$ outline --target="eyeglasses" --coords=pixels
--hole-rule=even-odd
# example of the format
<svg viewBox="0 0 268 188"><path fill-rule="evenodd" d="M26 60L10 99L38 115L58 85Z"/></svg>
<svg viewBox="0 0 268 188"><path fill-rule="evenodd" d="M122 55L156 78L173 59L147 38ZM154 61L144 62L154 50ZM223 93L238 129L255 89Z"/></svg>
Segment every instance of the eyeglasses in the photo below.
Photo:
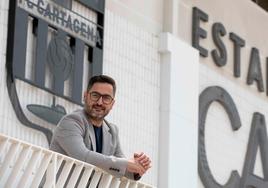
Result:
<svg viewBox="0 0 268 188"><path fill-rule="evenodd" d="M90 99L95 102L96 102L101 98L102 98L102 102L107 105L111 104L113 100L113 97L109 96L111 95L105 94L103 95L97 92L91 92L90 95Z"/></svg>

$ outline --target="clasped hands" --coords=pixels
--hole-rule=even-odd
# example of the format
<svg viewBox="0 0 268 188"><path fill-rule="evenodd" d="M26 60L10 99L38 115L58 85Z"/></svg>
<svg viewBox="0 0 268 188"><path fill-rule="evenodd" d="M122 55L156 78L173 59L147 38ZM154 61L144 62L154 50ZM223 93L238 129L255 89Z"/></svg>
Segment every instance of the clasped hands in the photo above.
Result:
<svg viewBox="0 0 268 188"><path fill-rule="evenodd" d="M142 152L138 153L134 153L134 156L128 160L128 165L127 170L130 172L137 173L141 176L146 173L146 172L150 167L151 169L151 161L149 157L145 154Z"/></svg>

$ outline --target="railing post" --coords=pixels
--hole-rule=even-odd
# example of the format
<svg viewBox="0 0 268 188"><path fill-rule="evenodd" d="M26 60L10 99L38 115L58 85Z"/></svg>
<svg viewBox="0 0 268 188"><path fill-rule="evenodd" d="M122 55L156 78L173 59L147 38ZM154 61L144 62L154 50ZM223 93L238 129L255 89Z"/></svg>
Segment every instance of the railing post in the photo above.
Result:
<svg viewBox="0 0 268 188"><path fill-rule="evenodd" d="M3 154L6 147L7 147L9 140L8 138L4 139L1 139L0 142L0 154Z"/></svg>
<svg viewBox="0 0 268 188"><path fill-rule="evenodd" d="M19 156L16 162L16 163L13 168L14 169L10 175L5 185L6 188L11 188L15 187L14 184L15 183L17 182L15 181L24 164L22 161L25 161L26 159L29 155L31 148L31 146L27 145L25 146L23 146L22 151Z"/></svg>
<svg viewBox="0 0 268 188"><path fill-rule="evenodd" d="M111 182L111 187L115 188L119 188L120 184L120 180L121 179L117 178L114 177Z"/></svg>
<svg viewBox="0 0 268 188"><path fill-rule="evenodd" d="M41 161L39 159L41 158L42 150L38 149L36 149L33 153L30 159L26 169L18 185L20 185L20 188L26 187L28 186L27 184L30 179L31 179L33 172L34 168L36 167L37 163L37 162Z"/></svg>
<svg viewBox="0 0 268 188"><path fill-rule="evenodd" d="M0 182L5 175L4 173L6 172L8 168L11 164L13 159L19 148L20 144L21 143L19 143L15 142L17 143L12 143L6 156L5 157L4 162L3 160L3 164L0 169Z"/></svg>
<svg viewBox="0 0 268 188"><path fill-rule="evenodd" d="M81 165L76 165L74 171L73 169L72 175L68 183L67 188L71 188L75 187L75 185L77 182L80 174L84 166L83 164L79 164Z"/></svg>
<svg viewBox="0 0 268 188"><path fill-rule="evenodd" d="M136 188L147 188L147 186L142 184L138 183L138 187ZM149 188L149 187L148 186L148 188Z"/></svg>
<svg viewBox="0 0 268 188"><path fill-rule="evenodd" d="M57 182L56 187L59 188L63 187L71 170L73 166L74 162L73 160L71 161L65 160L65 163L60 175L60 176Z"/></svg>
<svg viewBox="0 0 268 188"><path fill-rule="evenodd" d="M96 169L95 170L95 171L91 181L90 184L89 188L96 188L101 177L102 173Z"/></svg>
<svg viewBox="0 0 268 188"><path fill-rule="evenodd" d="M45 183L44 188L55 188L56 186L56 181L57 167L57 163L58 163L57 159L57 155L54 153L52 156L52 158L47 170L45 177L46 177L45 179Z"/></svg>
<svg viewBox="0 0 268 188"><path fill-rule="evenodd" d="M99 187L106 188L112 187L110 186L112 179L112 175L107 174L103 174L100 182Z"/></svg>
<svg viewBox="0 0 268 188"><path fill-rule="evenodd" d="M37 171L37 172L34 177L34 179L32 183L31 188L35 188L38 187L42 179L45 175L45 171L47 170L48 166L51 161L52 155L54 154L50 153L46 153L44 156L39 168Z"/></svg>
<svg viewBox="0 0 268 188"><path fill-rule="evenodd" d="M93 167L91 167L87 168L89 167L85 168L84 173L83 171L83 176L82 176L79 184L78 187L86 187L87 184L92 173L93 169Z"/></svg>
<svg viewBox="0 0 268 188"><path fill-rule="evenodd" d="M137 182L130 182L128 187L131 188L137 188Z"/></svg>
<svg viewBox="0 0 268 188"><path fill-rule="evenodd" d="M128 188L129 184L129 183L130 182L125 179L121 180L121 182L119 188Z"/></svg>

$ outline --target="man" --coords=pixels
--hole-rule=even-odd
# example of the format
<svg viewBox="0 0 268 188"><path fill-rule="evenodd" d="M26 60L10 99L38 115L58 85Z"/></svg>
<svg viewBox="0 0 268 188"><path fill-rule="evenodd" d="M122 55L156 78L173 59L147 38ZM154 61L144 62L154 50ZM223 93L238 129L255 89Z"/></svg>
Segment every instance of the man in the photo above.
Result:
<svg viewBox="0 0 268 188"><path fill-rule="evenodd" d="M148 156L143 153L135 153L131 159L125 159L121 148L118 135L118 128L113 124L107 122L104 118L112 108L115 101L114 99L116 90L116 85L113 79L104 75L99 75L91 78L88 84L87 91L84 92L84 109L76 111L62 118L54 132L50 147L51 150L55 151L94 165L117 177L125 176L131 179L138 180L151 166L151 162Z"/></svg>

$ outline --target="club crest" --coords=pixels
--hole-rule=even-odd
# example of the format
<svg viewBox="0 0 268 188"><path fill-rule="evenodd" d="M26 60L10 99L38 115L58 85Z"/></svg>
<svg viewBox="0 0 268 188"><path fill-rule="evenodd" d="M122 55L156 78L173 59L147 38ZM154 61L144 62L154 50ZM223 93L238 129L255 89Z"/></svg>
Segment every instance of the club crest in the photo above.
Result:
<svg viewBox="0 0 268 188"><path fill-rule="evenodd" d="M55 126L66 113L82 105L82 94L90 77L94 75L102 73L103 43L104 15L104 0L92 1L88 1L80 0L76 1L68 0L19 0L15 1L10 1L9 11L8 32L6 64L7 70L7 87L12 105L19 121L24 125L42 132L46 135L48 142L50 142L53 130ZM84 14L91 15L87 18L77 12L83 6Z"/></svg>

